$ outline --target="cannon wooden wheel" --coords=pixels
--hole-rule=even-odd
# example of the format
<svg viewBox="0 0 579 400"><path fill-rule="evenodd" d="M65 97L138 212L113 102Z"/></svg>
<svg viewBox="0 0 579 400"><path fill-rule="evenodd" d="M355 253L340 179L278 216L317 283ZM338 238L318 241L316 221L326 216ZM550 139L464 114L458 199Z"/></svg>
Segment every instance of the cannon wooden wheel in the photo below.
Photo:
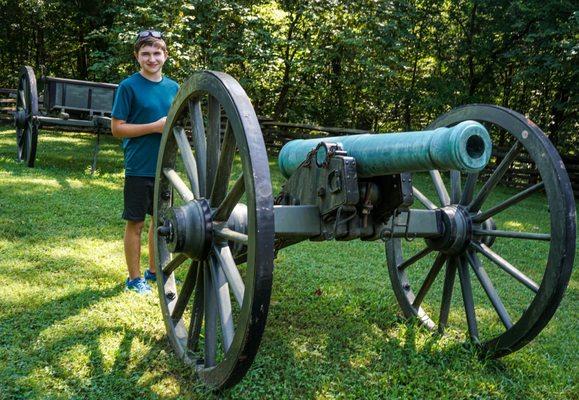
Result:
<svg viewBox="0 0 579 400"><path fill-rule="evenodd" d="M168 337L178 356L195 369L199 377L207 386L217 389L231 387L242 378L252 363L259 346L267 317L272 281L274 232L272 192L267 155L259 124L251 103L241 86L226 73L204 71L193 75L180 89L170 110L161 142L155 187L154 222L158 229L155 240L159 297Z"/></svg>
<svg viewBox="0 0 579 400"><path fill-rule="evenodd" d="M437 119L429 128L450 126L465 120L476 120L491 128L504 129L510 136L510 149L501 159L482 185L477 184L479 174L468 174L462 182L460 173L453 171L448 174L449 190L444 184L443 175L436 171L430 171L435 188L430 194L422 188L414 188L415 196L427 209L442 209L443 221L449 233L445 239L408 242L399 238L390 239L386 244L388 269L396 297L406 317L416 317L424 326L443 332L446 326L464 327L473 342L489 357L500 357L519 349L535 337L552 317L560 302L571 275L575 250L575 205L570 182L562 161L552 144L540 129L523 115L501 107L486 105L470 105L453 110ZM518 155L524 155L536 165L539 177L524 190L506 195L495 194L497 186L505 176L505 172ZM542 215L520 215L526 201L533 201L533 196L541 197L540 201L546 203ZM512 259L509 249L513 245L526 254L527 260ZM538 231L534 228L542 225L551 227L549 232ZM454 286L460 286L461 295L453 295Z"/></svg>
<svg viewBox="0 0 579 400"><path fill-rule="evenodd" d="M18 85L17 100L16 111L14 115L18 150L17 156L19 161L25 160L27 166L34 167L38 137L38 127L34 119L38 114L38 97L36 79L32 68L28 66L24 66L21 70Z"/></svg>

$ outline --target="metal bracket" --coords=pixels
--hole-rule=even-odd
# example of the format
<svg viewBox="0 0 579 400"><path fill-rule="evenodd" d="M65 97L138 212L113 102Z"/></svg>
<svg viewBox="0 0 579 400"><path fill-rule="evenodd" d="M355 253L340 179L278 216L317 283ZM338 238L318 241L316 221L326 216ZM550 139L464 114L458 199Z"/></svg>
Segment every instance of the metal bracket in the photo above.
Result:
<svg viewBox="0 0 579 400"><path fill-rule="evenodd" d="M344 206L340 206L337 210L335 221L332 234L333 238L337 237L337 230L339 225L342 225L348 222L354 218L357 214L356 209L351 209L351 207ZM340 220L342 212L346 207L348 212L349 211L352 213L345 218L341 220Z"/></svg>
<svg viewBox="0 0 579 400"><path fill-rule="evenodd" d="M380 239L385 242L394 238L394 233L396 227L404 228L404 236L403 236L406 241L411 242L416 239L416 234L409 234L409 230L411 215L411 210L399 210L398 208L394 210L391 220L392 222L390 226L391 227L385 226L380 233ZM400 224L397 222L399 217L402 213L406 213L407 217L404 223Z"/></svg>

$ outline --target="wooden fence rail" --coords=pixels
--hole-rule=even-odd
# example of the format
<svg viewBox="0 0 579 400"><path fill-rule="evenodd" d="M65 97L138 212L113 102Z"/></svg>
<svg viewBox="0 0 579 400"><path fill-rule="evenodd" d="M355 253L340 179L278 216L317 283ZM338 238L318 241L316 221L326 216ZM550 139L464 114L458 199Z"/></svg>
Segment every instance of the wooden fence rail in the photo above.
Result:
<svg viewBox="0 0 579 400"><path fill-rule="evenodd" d="M16 107L16 99L17 91L16 89L0 88L0 121L5 122L9 122L13 121L13 114Z"/></svg>

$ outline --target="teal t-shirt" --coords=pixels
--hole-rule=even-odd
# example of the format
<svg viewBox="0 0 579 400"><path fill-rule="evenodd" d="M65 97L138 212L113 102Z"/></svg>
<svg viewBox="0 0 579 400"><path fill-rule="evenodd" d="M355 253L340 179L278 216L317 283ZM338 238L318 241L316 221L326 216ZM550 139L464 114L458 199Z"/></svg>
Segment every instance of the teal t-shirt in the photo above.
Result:
<svg viewBox="0 0 579 400"><path fill-rule="evenodd" d="M142 124L154 122L167 115L179 87L177 83L169 78L165 77L159 82L150 81L137 72L121 82L117 89L112 111L112 117L133 124ZM155 177L157 158L160 144L161 134L153 133L133 138L123 138L123 144L126 176Z"/></svg>

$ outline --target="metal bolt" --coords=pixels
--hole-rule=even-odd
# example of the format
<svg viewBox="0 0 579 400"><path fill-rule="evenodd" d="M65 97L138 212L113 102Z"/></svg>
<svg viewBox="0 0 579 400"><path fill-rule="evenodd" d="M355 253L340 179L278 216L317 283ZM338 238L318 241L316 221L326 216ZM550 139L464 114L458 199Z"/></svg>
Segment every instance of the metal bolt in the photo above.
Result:
<svg viewBox="0 0 579 400"><path fill-rule="evenodd" d="M403 286L403 289L408 291L409 289L410 291L410 285L407 283L406 282Z"/></svg>
<svg viewBox="0 0 579 400"><path fill-rule="evenodd" d="M162 191L161 198L166 201L170 200L171 195L170 191L164 191L163 193Z"/></svg>
<svg viewBox="0 0 579 400"><path fill-rule="evenodd" d="M176 298L176 294L173 292L168 292L167 291L166 296L169 300L174 300Z"/></svg>
<svg viewBox="0 0 579 400"><path fill-rule="evenodd" d="M171 234L171 230L170 226L166 225L163 225L159 227L158 226L157 231L158 235L162 237L169 237Z"/></svg>

